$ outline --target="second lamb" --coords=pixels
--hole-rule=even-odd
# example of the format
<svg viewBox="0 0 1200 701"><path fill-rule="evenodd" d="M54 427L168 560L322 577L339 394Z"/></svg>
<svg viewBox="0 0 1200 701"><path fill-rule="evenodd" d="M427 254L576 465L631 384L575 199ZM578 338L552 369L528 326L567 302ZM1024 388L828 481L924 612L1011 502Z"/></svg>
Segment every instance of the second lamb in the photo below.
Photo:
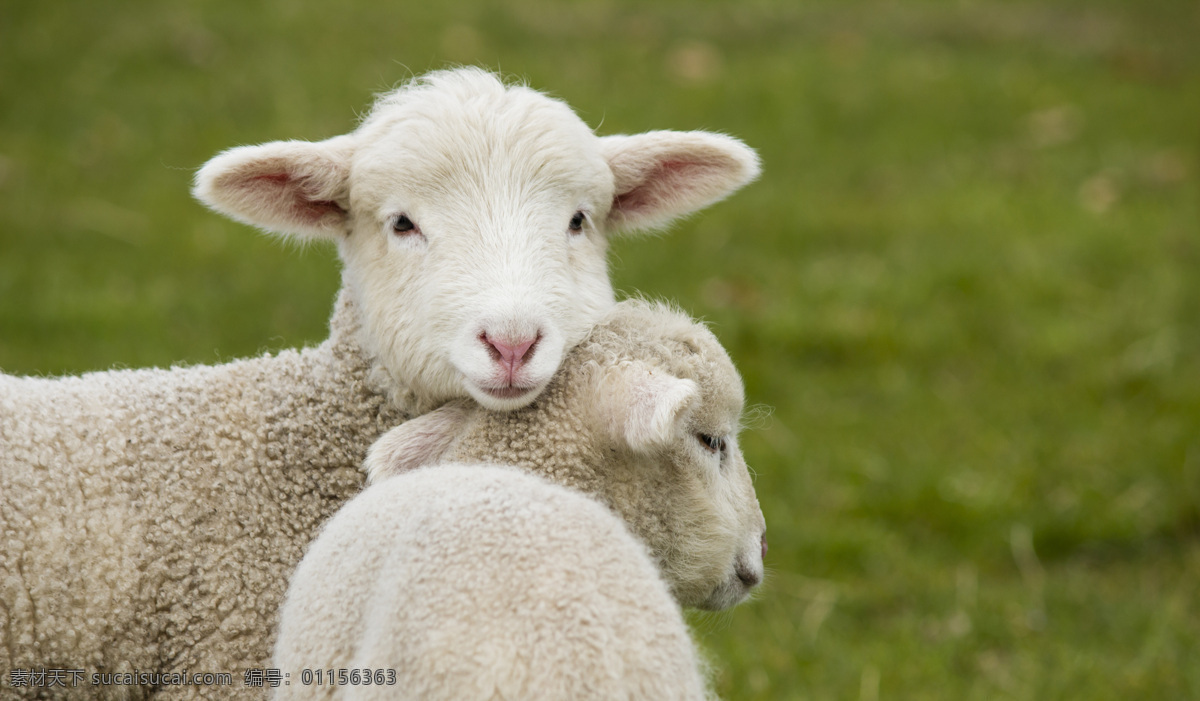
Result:
<svg viewBox="0 0 1200 701"><path fill-rule="evenodd" d="M389 431L373 445L365 462L370 482L431 463L499 463L520 467L593 496L616 512L648 547L680 605L714 610L738 604L763 579L763 557L766 551L765 524L737 438L744 401L743 383L726 351L708 329L662 304L628 300L616 306L568 356L544 393L530 407L510 412L492 412L466 402L453 402Z"/></svg>

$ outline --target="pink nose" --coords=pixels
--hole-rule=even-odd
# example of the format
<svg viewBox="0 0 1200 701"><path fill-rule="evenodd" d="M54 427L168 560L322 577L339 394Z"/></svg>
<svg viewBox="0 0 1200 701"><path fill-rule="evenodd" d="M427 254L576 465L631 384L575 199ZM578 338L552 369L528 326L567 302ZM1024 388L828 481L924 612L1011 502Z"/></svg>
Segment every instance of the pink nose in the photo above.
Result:
<svg viewBox="0 0 1200 701"><path fill-rule="evenodd" d="M761 554L764 559L767 553L768 549L767 540L765 534L761 538Z"/></svg>
<svg viewBox="0 0 1200 701"><path fill-rule="evenodd" d="M511 382L515 373L523 366L527 359L533 355L533 351L541 335L532 338L519 340L512 342L483 333L483 340L488 345L493 359L506 369L509 381Z"/></svg>

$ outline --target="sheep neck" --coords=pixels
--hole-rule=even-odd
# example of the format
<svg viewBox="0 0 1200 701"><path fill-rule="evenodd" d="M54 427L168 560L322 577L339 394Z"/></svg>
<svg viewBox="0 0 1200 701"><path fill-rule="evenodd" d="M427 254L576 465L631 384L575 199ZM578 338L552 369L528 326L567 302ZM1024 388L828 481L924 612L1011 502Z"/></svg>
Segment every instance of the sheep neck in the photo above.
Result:
<svg viewBox="0 0 1200 701"><path fill-rule="evenodd" d="M390 407L409 416L415 416L430 410L433 406L422 406L413 387L390 371L378 354L372 351L360 308L349 287L344 283L336 298L330 321L330 336L322 348L327 348L338 362L348 366L361 368L361 377L366 391L384 396Z"/></svg>

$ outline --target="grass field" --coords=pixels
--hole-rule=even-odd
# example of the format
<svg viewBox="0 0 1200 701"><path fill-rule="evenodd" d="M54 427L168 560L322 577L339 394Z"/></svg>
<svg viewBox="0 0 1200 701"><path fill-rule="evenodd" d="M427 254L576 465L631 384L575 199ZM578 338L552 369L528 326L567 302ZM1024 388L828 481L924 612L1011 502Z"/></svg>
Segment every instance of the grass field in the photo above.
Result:
<svg viewBox="0 0 1200 701"><path fill-rule="evenodd" d="M709 321L745 374L750 400L774 410L742 438L769 525L769 579L757 600L727 614L692 618L726 699L1200 699L1200 41L1200 10L1195 2L796 0L401 3L213 0L204 3L55 1L0 4L0 368L9 373L55 374L113 367L217 361L321 340L339 274L331 249L292 249L206 211L188 197L193 170L221 148L282 138L323 138L349 130L374 93L419 72L457 62L497 67L564 98L603 133L706 127L737 134L762 152L765 176L746 191L660 236L615 241L611 265L618 288L673 299Z"/></svg>

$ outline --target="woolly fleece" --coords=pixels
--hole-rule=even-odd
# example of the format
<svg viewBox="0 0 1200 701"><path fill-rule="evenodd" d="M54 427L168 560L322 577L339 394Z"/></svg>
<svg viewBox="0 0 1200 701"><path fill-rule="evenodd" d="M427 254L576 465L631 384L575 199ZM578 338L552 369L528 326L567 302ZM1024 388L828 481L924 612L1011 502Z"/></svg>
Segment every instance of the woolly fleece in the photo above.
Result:
<svg viewBox="0 0 1200 701"><path fill-rule="evenodd" d="M238 692L261 697L261 691L241 688L243 669L268 665L277 611L289 576L318 527L363 485L365 476L359 467L371 441L407 416L387 405L354 338L359 330L356 311L343 294L331 322L331 337L320 346L216 366L103 372L62 379L0 377L0 557L0 674L15 668L59 668L95 671L232 672L235 687L166 687L155 698L233 698ZM81 685L54 698L147 698L150 688ZM33 697L39 690L6 687L0 689L3 698Z"/></svg>
<svg viewBox="0 0 1200 701"><path fill-rule="evenodd" d="M274 689L276 700L349 698L366 700L481 701L520 699L527 701L695 700L707 698L703 670L680 612L643 547L608 509L580 494L523 472L491 466L438 466L397 476L370 487L330 519L296 571L281 616L281 627L273 665L290 676L291 684ZM302 669L394 670L394 685L301 685Z"/></svg>

